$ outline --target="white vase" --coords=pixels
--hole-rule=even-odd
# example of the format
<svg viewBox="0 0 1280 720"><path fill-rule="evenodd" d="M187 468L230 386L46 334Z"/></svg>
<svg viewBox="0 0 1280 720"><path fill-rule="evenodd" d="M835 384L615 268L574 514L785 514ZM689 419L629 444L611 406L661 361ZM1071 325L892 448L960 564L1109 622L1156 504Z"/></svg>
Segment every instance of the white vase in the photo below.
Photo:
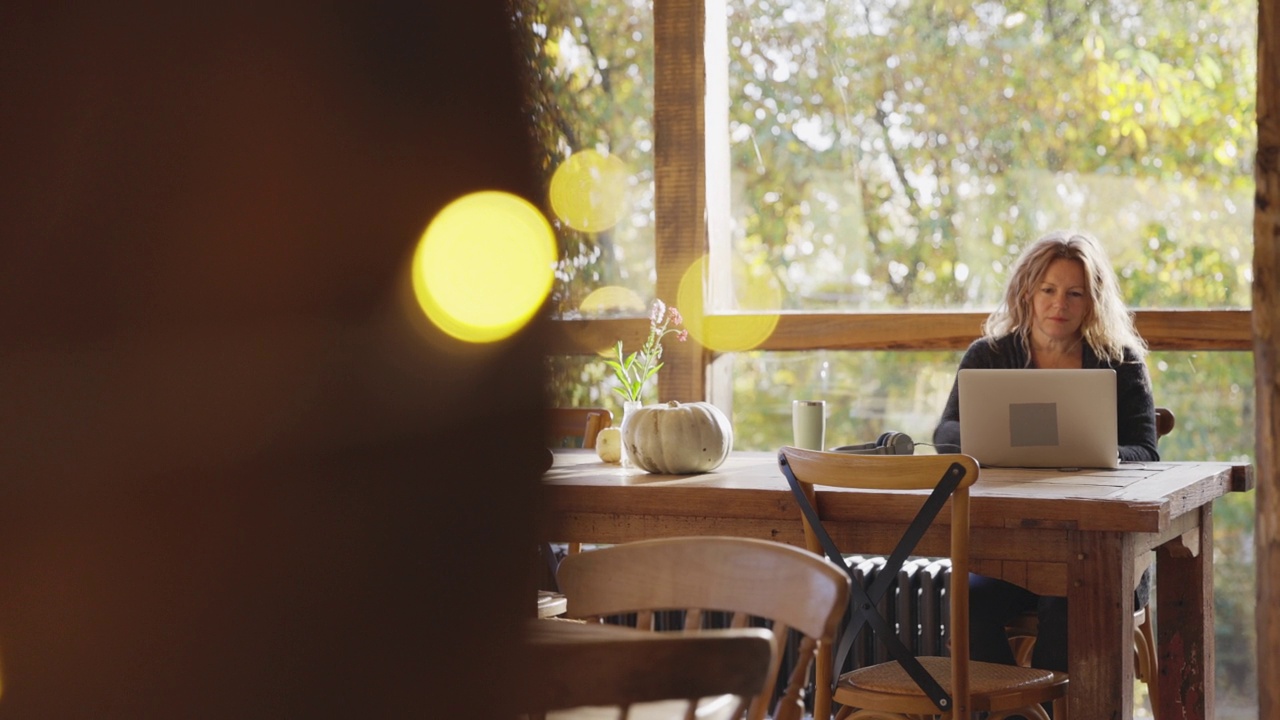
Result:
<svg viewBox="0 0 1280 720"><path fill-rule="evenodd" d="M640 409L643 405L641 401L636 400L623 402L623 412L622 419L619 426L621 428L623 440L622 445L621 466L625 467L635 467L629 455L626 440L626 423L628 419L634 411Z"/></svg>

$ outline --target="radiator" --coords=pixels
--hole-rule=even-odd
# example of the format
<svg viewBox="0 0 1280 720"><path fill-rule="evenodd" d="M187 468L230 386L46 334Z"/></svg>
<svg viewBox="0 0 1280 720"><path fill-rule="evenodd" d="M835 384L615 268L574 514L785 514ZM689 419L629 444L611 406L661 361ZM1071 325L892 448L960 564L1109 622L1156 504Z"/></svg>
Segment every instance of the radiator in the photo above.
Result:
<svg viewBox="0 0 1280 720"><path fill-rule="evenodd" d="M902 642L917 655L947 655L949 644L949 589L951 580L950 559L909 558L897 574L897 578L880 602L878 609L891 627L896 629ZM876 642L867 626L856 639L839 673L890 660L887 650ZM884 556L845 556L853 570L853 579L867 590L887 562ZM778 701L785 686L785 679L795 665L799 637L793 632L788 642L774 702ZM813 692L806 694L806 709L811 713Z"/></svg>
<svg viewBox="0 0 1280 720"><path fill-rule="evenodd" d="M950 563L948 559L910 558L897 573L897 578L880 602L878 609L906 646L918 655L945 655L948 646ZM841 672L890 659L886 649L876 641L867 627L856 640ZM867 590L883 569L886 559L882 556L852 556L846 558L853 569L854 580Z"/></svg>

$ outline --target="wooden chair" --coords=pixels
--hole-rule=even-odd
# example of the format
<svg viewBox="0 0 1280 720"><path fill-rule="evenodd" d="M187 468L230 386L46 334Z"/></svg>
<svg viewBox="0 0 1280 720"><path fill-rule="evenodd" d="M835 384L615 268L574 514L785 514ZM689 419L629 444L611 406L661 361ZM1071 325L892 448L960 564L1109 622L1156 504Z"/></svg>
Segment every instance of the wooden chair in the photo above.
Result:
<svg viewBox="0 0 1280 720"><path fill-rule="evenodd" d="M547 436L547 442L550 447L559 448L595 448L596 438L600 430L612 426L612 413L604 408L572 408L558 407L549 409Z"/></svg>
<svg viewBox="0 0 1280 720"><path fill-rule="evenodd" d="M864 629L869 629L877 643L886 648L893 660L852 670L839 676L830 699L842 706L836 718L911 718L940 716L967 720L980 711L990 720L1018 715L1048 720L1041 703L1052 702L1056 720L1066 720L1066 674L969 660L968 583L952 582L950 593L950 657L917 657L877 609L878 601L949 500L950 555L953 578L968 578L969 518L969 487L979 478L977 461L966 455L860 455L783 447L779 454L779 464L801 509L807 548L843 565L843 556L822 524L815 487L927 490L915 519L890 555L887 563L867 589L853 583L849 611L834 654L827 645L820 652L816 685L821 701L822 691L830 688L834 668L842 667L844 651ZM830 703L815 703L814 719L829 717Z"/></svg>
<svg viewBox="0 0 1280 720"><path fill-rule="evenodd" d="M559 448L579 448L592 449L596 447L596 439L600 431L612 425L612 413L604 408L575 408L557 407L550 409L547 436L548 446ZM568 543L567 550L568 554L576 554L581 551L581 543Z"/></svg>
<svg viewBox="0 0 1280 720"><path fill-rule="evenodd" d="M1169 409L1162 407L1155 407L1157 438L1158 440L1169 434L1174 428L1176 424L1176 419L1173 413Z"/></svg>
<svg viewBox="0 0 1280 720"><path fill-rule="evenodd" d="M692 634L642 632L617 627L542 620L531 622L525 636L527 652L519 681L525 686L519 709L529 712L529 720L540 720L552 712L556 718L619 718L623 720L681 720L713 718L739 719L768 679L773 650L773 634L765 628L735 629Z"/></svg>
<svg viewBox="0 0 1280 720"><path fill-rule="evenodd" d="M641 541L609 546L564 558L557 577L569 604L563 617L598 622L610 617L635 613L637 628L661 629L664 624L686 633L700 631L714 612L727 614L730 627L741 628L762 621L772 622L773 645L768 684L753 700L746 717L759 720L767 716L790 630L799 636L795 663L782 684L786 686L773 713L774 720L798 720L805 713L803 696L818 644L831 642L847 602L850 581L842 571L822 558L795 547L764 540L726 537L685 537Z"/></svg>
<svg viewBox="0 0 1280 720"><path fill-rule="evenodd" d="M1147 684L1149 698L1157 698L1159 677L1152 612L1149 602L1141 608L1135 608L1134 615L1135 627L1133 641L1135 656L1135 678ZM1006 628L1016 662L1021 666L1029 668L1037 634L1037 614L1033 611L1020 616ZM1177 421L1172 411L1163 407L1155 407L1157 439L1163 438L1173 430ZM1153 708L1157 703L1152 701Z"/></svg>

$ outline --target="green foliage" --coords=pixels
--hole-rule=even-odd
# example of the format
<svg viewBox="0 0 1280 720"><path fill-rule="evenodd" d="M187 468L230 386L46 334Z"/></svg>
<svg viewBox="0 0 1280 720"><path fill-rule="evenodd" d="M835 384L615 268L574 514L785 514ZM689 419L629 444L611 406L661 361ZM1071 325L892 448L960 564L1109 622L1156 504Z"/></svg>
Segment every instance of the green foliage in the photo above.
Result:
<svg viewBox="0 0 1280 720"><path fill-rule="evenodd" d="M615 348L615 357L622 360L606 359L605 364L612 369L619 380L619 386L612 389L625 401L639 401L645 383L661 369L662 363L645 367L640 360L638 352L633 352L628 355L624 353L622 341L618 341Z"/></svg>
<svg viewBox="0 0 1280 720"><path fill-rule="evenodd" d="M766 247L795 308L986 307L996 302L1005 271L1024 243L1054 227L1080 226L1100 236L1129 272L1157 276L1164 270L1141 262L1153 238L1249 263L1250 227L1254 5L1210 2L1062 2L943 5L929 2L816 3L746 0L732 5L729 27L732 158L742 225L739 249ZM1228 284L1207 288L1195 277L1166 272L1159 296L1137 298L1146 305L1247 306L1249 288L1231 271Z"/></svg>
<svg viewBox="0 0 1280 720"><path fill-rule="evenodd" d="M521 0L515 3L514 21L520 43L520 63L526 79L526 108L538 153L533 164L548 179L572 153L589 148L621 159L631 171L633 192L628 199L629 219L604 233L579 232L560 222L547 201L541 208L554 225L562 248L552 300L556 313L570 318L593 288L615 285L633 290L641 299L652 295L653 251L653 117L653 21L650 3L643 0L589 0L582 2L547 0Z"/></svg>

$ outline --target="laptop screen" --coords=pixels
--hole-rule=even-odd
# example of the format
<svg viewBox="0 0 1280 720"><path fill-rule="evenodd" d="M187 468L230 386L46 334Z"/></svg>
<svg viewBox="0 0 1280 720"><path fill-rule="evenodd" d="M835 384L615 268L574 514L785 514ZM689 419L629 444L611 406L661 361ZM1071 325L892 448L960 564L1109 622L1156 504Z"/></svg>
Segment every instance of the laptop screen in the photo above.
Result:
<svg viewBox="0 0 1280 720"><path fill-rule="evenodd" d="M1116 406L1116 374L1111 369L961 369L958 374L961 450L986 466L1084 468L1113 468L1119 466Z"/></svg>

